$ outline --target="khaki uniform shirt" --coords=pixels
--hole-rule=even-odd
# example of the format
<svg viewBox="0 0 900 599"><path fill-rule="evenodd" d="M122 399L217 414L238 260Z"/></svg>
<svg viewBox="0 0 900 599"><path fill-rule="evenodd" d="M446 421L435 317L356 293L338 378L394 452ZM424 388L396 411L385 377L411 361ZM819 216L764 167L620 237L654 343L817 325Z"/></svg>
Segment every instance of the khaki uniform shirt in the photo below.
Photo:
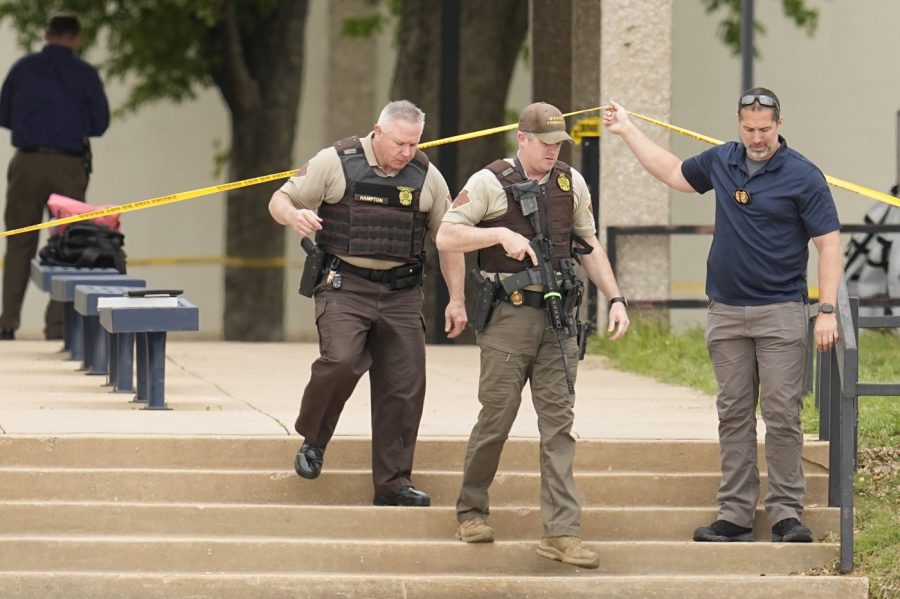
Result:
<svg viewBox="0 0 900 599"><path fill-rule="evenodd" d="M336 203L343 198L346 188L346 183L340 158L334 147L330 146L320 151L280 188L298 209L317 210L322 203ZM442 218L450 206L450 193L446 182L441 174L430 162L420 195L419 210L428 214L428 229L433 241ZM397 173L384 170L377 162L372 144L372 133L360 139L368 163L379 177L389 179ZM362 257L339 256L349 263L358 267L384 269L399 266L401 262Z"/></svg>
<svg viewBox="0 0 900 599"><path fill-rule="evenodd" d="M475 226L481 222L498 218L507 212L508 200L506 192L494 173L486 169L482 169L471 176L443 218L445 222L470 226ZM589 189L583 175L572 167L571 174L574 200L573 233L579 236L588 236L596 234L596 230ZM550 174L549 171L538 183L546 184ZM513 165L513 159L507 157L506 161ZM496 273L482 273L491 276Z"/></svg>

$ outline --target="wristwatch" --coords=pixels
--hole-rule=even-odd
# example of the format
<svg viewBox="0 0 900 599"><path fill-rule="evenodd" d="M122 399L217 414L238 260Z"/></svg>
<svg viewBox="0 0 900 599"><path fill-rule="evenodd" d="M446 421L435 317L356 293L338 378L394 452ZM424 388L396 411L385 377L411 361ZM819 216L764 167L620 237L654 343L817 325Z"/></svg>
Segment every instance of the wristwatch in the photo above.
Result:
<svg viewBox="0 0 900 599"><path fill-rule="evenodd" d="M819 305L818 312L826 314L831 314L835 312L835 308L834 305L827 303L823 303Z"/></svg>
<svg viewBox="0 0 900 599"><path fill-rule="evenodd" d="M626 307L628 306L628 302L626 298L623 296L618 296L609 299L609 303L610 307L615 303L620 302Z"/></svg>

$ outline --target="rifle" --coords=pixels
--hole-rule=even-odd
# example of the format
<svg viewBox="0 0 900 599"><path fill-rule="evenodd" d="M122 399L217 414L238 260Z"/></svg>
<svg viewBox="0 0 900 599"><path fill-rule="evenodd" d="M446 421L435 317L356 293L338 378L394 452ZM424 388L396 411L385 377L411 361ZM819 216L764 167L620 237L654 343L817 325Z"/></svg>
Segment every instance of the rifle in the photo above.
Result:
<svg viewBox="0 0 900 599"><path fill-rule="evenodd" d="M563 299L552 262L552 247L551 240L545 232L538 209L538 197L544 194L543 188L536 181L527 179L523 182L512 185L513 198L519 204L523 214L529 219L535 234L530 244L538 260L538 264L503 280L501 284L507 294L533 284L541 284L544 288L544 299L551 330L555 335L560 348L569 394L574 394L574 384L570 375L568 358L563 344L564 340L574 334L572 322L563 306Z"/></svg>

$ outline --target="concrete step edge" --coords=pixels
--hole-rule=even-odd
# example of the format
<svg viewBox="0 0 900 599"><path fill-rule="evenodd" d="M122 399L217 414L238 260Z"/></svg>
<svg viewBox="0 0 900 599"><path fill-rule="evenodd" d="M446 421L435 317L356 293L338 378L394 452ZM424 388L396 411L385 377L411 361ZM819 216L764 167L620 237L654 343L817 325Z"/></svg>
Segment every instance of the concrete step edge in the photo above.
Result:
<svg viewBox="0 0 900 599"><path fill-rule="evenodd" d="M145 599L165 599L188 596L194 599L244 599L251 596L264 596L268 599L302 599L343 594L378 599L393 599L397 597L439 599L482 599L486 597L543 597L639 599L651 596L655 599L721 599L723 586L740 589L742 599L770 599L775 596L838 597L845 599L867 599L869 582L864 577L815 576L713 576L647 575L581 577L577 573L567 576L470 576L454 575L404 576L343 574L339 577L315 574L297 575L264 572L239 574L219 573L209 575L185 573L167 573L163 574L80 572L39 572L0 573L0 591L9 599L40 597L47 599L69 599L74 596L107 599L138 595Z"/></svg>
<svg viewBox="0 0 900 599"><path fill-rule="evenodd" d="M491 544L470 545L453 540L431 541L402 541L364 540L340 541L297 539L252 539L127 537L31 537L18 535L0 538L0 571L29 571L41 568L92 571L197 572L248 572L268 569L285 573L315 572L406 575L470 573L484 575L572 575L573 567L537 556L537 541L502 541ZM652 541L648 542L604 542L587 544L600 555L600 569L580 572L585 576L617 574L789 574L827 567L837 559L838 545L834 543L795 544L739 543L720 544Z"/></svg>
<svg viewBox="0 0 900 599"><path fill-rule="evenodd" d="M98 534L116 534L125 530L134 535L194 535L281 536L340 539L364 538L401 539L453 538L456 533L456 514L453 506L437 506L423 510L409 510L356 506L322 506L227 504L165 504L121 502L47 502L33 503L23 502L0 502L0 510L6 517L0 521L0 534L81 534L89 531ZM589 506L582 509L582 535L585 540L690 540L695 527L714 521L717 515L716 507L603 507ZM534 539L540 537L542 529L540 507L494 507L489 520L498 539ZM819 541L834 537L839 529L839 508L811 508L804 513L803 520ZM770 539L770 526L764 508L756 511L754 529L758 541Z"/></svg>
<svg viewBox="0 0 900 599"><path fill-rule="evenodd" d="M0 442L6 446L0 454L0 465L36 466L50 463L122 465L127 464L180 464L188 469L212 463L216 467L238 464L242 467L290 465L300 443L299 437L106 436L102 437L68 436L4 436ZM624 469L643 470L670 469L673 463L682 470L718 470L718 443L710 440L624 440L582 439L577 442L575 469ZM461 468L468 440L464 437L420 437L417 444L416 469L421 470L436 468ZM369 468L371 462L370 439L366 437L335 437L326 451L326 466ZM506 443L500 467L529 470L537 470L537 439L511 438ZM808 442L804 450L805 466L811 470L827 471L828 445L822 442ZM760 467L765 470L764 452L761 443L758 447Z"/></svg>
<svg viewBox="0 0 900 599"><path fill-rule="evenodd" d="M0 500L61 500L70 499L124 501L255 503L278 504L357 505L371 504L373 495L371 475L367 472L325 472L315 481L307 481L288 471L240 471L224 473L213 471L162 471L116 470L82 471L62 469L38 470L21 469L13 471L0 469ZM713 473L676 474L656 473L595 473L576 474L579 492L585 505L687 505L704 506L713 503L721 476ZM528 505L538 502L541 477L536 473L522 474L498 473L491 487L492 498L497 505ZM433 505L454 505L459 492L461 472L430 473L421 472L414 475L414 484L431 495ZM813 474L807 478L807 506L827 504L828 480L826 476ZM763 497L768 477L761 476Z"/></svg>

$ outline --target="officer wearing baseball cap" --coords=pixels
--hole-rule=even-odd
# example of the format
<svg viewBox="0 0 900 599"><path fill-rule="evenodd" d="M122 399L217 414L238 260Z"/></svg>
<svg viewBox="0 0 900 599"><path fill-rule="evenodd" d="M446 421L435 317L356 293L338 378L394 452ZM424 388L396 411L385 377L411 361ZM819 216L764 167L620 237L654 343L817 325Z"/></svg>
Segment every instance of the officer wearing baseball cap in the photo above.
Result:
<svg viewBox="0 0 900 599"><path fill-rule="evenodd" d="M481 409L469 440L461 489L457 502L458 538L466 542L493 542L494 530L488 525L489 505L488 491L497 470L502 448L517 415L524 385L530 383L541 436L541 507L544 534L536 552L543 557L586 568L598 568L599 555L583 546L580 536L581 511L572 468L576 442L572 436L575 374L580 350L569 325L564 333L552 321L575 322L582 285L573 274L573 238L583 239L580 261L587 275L610 300L609 332L615 341L624 335L629 325L625 298L621 296L608 259L596 238L589 191L582 174L557 159L563 142L571 142L562 113L550 104L539 102L527 106L521 113L517 135L518 151L515 157L493 162L470 178L444 216L436 240L440 251L477 251L481 273L475 272L482 306L493 309L477 321L471 313L469 323L480 328L476 340L481 349L479 398ZM540 263L546 265L538 284L513 285ZM550 305L558 302L564 317L555 319ZM550 284L543 273L550 271Z"/></svg>

